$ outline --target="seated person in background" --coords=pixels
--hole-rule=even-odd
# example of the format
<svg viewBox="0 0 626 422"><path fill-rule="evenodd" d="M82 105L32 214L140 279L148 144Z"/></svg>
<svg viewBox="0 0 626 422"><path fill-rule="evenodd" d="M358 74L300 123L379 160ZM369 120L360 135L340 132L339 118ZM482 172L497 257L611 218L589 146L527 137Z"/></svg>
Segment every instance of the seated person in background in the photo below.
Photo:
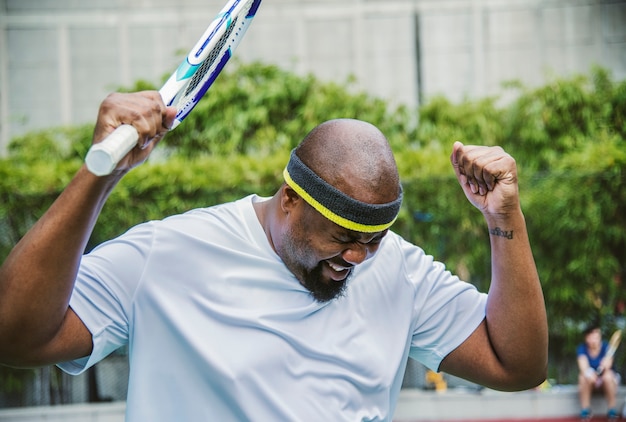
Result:
<svg viewBox="0 0 626 422"><path fill-rule="evenodd" d="M613 369L613 357L606 357L608 343L602 340L601 328L597 325L591 325L584 332L584 342L577 347L577 361L579 369L578 386L581 409L581 419L587 420L591 418L591 410L590 405L592 393L596 391L604 393L609 410L607 416L609 420L613 419L617 419L618 415L616 408L616 398L619 381L619 376Z"/></svg>

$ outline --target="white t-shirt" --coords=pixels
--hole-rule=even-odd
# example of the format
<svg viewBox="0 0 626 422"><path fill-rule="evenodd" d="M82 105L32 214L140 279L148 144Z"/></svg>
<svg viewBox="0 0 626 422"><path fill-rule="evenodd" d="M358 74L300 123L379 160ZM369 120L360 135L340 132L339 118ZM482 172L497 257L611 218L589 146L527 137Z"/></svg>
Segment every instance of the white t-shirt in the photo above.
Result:
<svg viewBox="0 0 626 422"><path fill-rule="evenodd" d="M343 297L319 304L288 270L270 246L251 204L261 198L250 196L235 202L203 209L136 226L127 233L98 247L83 259L70 305L93 334L93 353L88 357L59 365L63 370L76 375L128 342L129 346L130 374L126 412L128 421L388 421L392 418L409 355L433 369L474 331L485 316L486 295L446 271L443 265L391 232L384 238L376 255L356 268Z"/></svg>

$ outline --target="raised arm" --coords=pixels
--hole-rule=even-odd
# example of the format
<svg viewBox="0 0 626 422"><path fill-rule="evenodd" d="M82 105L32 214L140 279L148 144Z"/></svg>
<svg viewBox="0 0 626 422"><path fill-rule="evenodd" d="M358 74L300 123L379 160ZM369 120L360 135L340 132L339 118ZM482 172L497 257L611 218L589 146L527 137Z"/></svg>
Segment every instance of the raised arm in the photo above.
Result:
<svg viewBox="0 0 626 422"><path fill-rule="evenodd" d="M49 209L18 243L11 252L0 268L0 364L15 366L36 366L74 359L90 354L92 344L91 335L68 305L82 254L100 212L110 192L128 170L144 161L156 144L163 136L173 121L175 109L165 107L157 91L129 94L111 94L101 105L94 133L94 143L100 140L122 123L132 124L140 134L139 145L126 156L111 175L104 177L96 177L83 166Z"/></svg>
<svg viewBox="0 0 626 422"><path fill-rule="evenodd" d="M548 340L547 319L542 291L529 241L524 217L519 200L516 161L499 147L465 146L458 142L454 145L451 161L467 199L485 216L491 244L492 279L488 297L485 320L466 341L443 360L440 369L492 388L504 390L519 390L534 387L546 379Z"/></svg>

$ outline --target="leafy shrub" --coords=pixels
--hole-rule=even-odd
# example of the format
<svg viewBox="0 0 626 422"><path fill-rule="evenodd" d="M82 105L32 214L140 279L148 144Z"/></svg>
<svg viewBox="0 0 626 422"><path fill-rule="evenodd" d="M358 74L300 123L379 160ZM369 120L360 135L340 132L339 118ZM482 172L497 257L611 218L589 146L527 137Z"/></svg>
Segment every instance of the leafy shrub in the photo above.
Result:
<svg viewBox="0 0 626 422"><path fill-rule="evenodd" d="M167 136L149 162L128 174L111 195L90 241L90 247L119 234L139 222L235 199L251 192L271 196L282 182L281 173L290 151L306 133L323 120L339 117L359 118L375 124L387 135L395 152L406 195L401 214L393 229L448 264L449 268L486 291L490 283L489 239L481 215L467 203L449 164L450 149L456 139L468 144L501 145L516 158L520 172L520 192L550 317L552 375L572 383L575 366L573 352L581 327L594 318L601 320L606 331L624 323L626 264L626 193L624 186L626 163L626 82L614 82L607 71L595 68L590 75L556 79L539 88L529 88L513 82L507 88L516 90L517 99L506 106L498 106L498 98L467 100L456 105L439 96L413 112L404 107L392 108L385 102L347 86L321 82L312 76L298 76L269 65L257 63L229 67L182 125ZM92 125L33 132L12 141L7 156L0 161L0 257L4 258L13 245L47 208L77 170L90 143ZM151 88L144 81L129 90ZM624 354L618 355L617 362L624 365Z"/></svg>

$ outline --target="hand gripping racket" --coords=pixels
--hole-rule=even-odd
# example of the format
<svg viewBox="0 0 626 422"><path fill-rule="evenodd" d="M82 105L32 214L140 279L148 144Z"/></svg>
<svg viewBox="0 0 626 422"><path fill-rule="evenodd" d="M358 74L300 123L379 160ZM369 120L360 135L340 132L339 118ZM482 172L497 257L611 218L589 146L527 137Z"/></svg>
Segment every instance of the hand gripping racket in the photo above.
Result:
<svg viewBox="0 0 626 422"><path fill-rule="evenodd" d="M169 78L159 91L165 105L177 107L177 114L171 130L182 122L209 88L227 63L247 30L262 0L229 0L176 70ZM101 176L110 174L119 162L138 142L138 133L132 125L124 124L117 128L102 141L92 146L85 157L86 166L93 174Z"/></svg>
<svg viewBox="0 0 626 422"><path fill-rule="evenodd" d="M621 341L622 335L622 331L617 329L612 335L609 341L609 343L605 357L609 358L613 357ZM597 374L600 375L604 372L604 368L600 366L597 370Z"/></svg>

